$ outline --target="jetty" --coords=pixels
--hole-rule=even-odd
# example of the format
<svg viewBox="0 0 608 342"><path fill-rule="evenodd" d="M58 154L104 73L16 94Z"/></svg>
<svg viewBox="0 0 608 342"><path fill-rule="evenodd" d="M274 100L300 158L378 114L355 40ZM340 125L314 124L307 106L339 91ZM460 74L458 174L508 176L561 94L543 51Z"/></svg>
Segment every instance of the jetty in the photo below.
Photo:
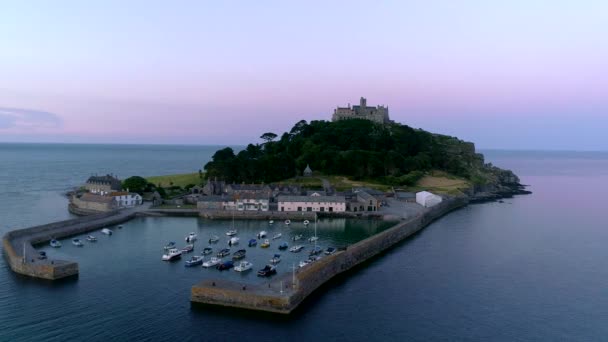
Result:
<svg viewBox="0 0 608 342"><path fill-rule="evenodd" d="M207 280L193 286L191 290L191 302L196 303L261 311L284 314L289 314L299 306L305 298L333 277L350 269L364 262L390 248L401 241L418 232L435 220L452 211L467 205L469 202L467 197L459 197L446 200L436 206L426 209L414 217L402 221L388 229L350 246L332 255L326 256L302 269L293 268L291 272L286 273L266 284L260 285L248 285L220 279Z"/></svg>

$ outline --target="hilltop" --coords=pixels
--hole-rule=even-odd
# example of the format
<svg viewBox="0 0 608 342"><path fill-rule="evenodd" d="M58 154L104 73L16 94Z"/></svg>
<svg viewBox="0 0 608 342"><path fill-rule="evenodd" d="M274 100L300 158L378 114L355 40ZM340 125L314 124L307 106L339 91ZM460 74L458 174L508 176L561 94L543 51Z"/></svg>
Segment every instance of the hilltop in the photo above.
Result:
<svg viewBox="0 0 608 342"><path fill-rule="evenodd" d="M450 189L478 198L493 198L526 192L515 174L486 163L482 154L476 153L474 144L450 136L435 134L394 122L385 124L359 119L332 121L298 121L290 131L279 136L270 132L262 135L263 143L251 144L237 154L229 147L218 150L204 167L206 178L215 177L236 183L264 183L279 182L299 175L308 166L317 173L327 176L338 176L350 182L361 182L375 184L382 187L431 187L435 184L444 185L458 185Z"/></svg>

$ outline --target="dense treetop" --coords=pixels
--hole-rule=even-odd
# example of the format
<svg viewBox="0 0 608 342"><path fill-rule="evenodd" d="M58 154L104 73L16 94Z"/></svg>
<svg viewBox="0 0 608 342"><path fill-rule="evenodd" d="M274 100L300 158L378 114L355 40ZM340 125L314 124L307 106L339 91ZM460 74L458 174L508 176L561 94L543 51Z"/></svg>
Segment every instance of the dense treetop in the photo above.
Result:
<svg viewBox="0 0 608 342"><path fill-rule="evenodd" d="M446 141L460 141L450 137L434 135L428 132L399 124L382 125L366 120L353 119L335 122L321 121L313 121L309 123L303 120L296 123L290 131L282 134L279 140L273 141L277 136L272 133L265 133L260 137L265 141L260 144L250 144L237 154L229 147L217 151L205 166L206 176L225 180L229 182L266 183L280 181L301 173L308 163L313 170L327 174L344 175L355 179L374 178L386 183L396 185L408 185L414 182L426 171L432 169L444 170L460 176L469 177L467 168L450 156L450 152L446 145Z"/></svg>

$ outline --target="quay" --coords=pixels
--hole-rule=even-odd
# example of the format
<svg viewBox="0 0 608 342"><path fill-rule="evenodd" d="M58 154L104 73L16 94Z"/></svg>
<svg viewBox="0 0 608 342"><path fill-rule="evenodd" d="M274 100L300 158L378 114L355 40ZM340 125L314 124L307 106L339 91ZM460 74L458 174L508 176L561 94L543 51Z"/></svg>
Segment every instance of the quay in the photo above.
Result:
<svg viewBox="0 0 608 342"><path fill-rule="evenodd" d="M342 273L390 248L399 242L416 233L437 219L454 210L468 205L469 201L467 197L450 198L433 207L427 209L412 218L407 219L384 231L350 246L330 256L326 256L302 269L295 269L291 272L285 273L268 283L261 285L247 285L219 279L204 281L192 287L191 292L191 302L209 305L214 305L284 314L289 314L299 306L305 298L336 275Z"/></svg>

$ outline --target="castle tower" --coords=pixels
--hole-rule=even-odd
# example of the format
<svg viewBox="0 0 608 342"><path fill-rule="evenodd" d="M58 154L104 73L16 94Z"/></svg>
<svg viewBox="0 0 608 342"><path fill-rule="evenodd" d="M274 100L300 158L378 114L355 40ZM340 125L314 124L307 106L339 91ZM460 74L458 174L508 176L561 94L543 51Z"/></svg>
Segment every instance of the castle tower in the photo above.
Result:
<svg viewBox="0 0 608 342"><path fill-rule="evenodd" d="M362 109L366 108L366 98L362 97L360 99L360 106Z"/></svg>

